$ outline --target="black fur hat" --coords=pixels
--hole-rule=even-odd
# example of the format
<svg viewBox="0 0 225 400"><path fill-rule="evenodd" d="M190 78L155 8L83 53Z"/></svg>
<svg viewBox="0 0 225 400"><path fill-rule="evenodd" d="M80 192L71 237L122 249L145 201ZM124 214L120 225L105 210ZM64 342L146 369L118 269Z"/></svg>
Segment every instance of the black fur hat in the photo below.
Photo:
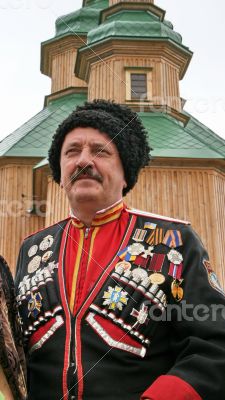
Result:
<svg viewBox="0 0 225 400"><path fill-rule="evenodd" d="M58 127L54 136L49 152L49 162L53 177L56 182L60 183L61 172L60 167L60 161L61 149L66 135L72 130L77 127L91 127L96 129L103 133L107 134L117 147L123 166L127 187L124 188L123 195L126 195L133 187L137 181L139 172L141 168L147 165L150 159L150 148L148 142L147 132L144 127L137 114L127 107L110 101L102 100L95 100L92 102L87 102L82 106L78 106Z"/></svg>

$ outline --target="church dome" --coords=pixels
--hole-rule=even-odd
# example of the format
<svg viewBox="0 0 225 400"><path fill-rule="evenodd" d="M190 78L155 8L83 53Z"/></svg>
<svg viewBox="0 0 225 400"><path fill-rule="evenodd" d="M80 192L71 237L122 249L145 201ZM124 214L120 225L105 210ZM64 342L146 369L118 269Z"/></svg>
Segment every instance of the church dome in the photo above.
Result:
<svg viewBox="0 0 225 400"><path fill-rule="evenodd" d="M153 39L167 39L177 43L177 44L182 45L182 38L180 34L174 31L172 23L166 20L162 21L159 17L148 11L126 10L111 15L100 25L89 31L87 38L88 45L111 38L120 37L124 38L128 37L134 39L134 38Z"/></svg>
<svg viewBox="0 0 225 400"><path fill-rule="evenodd" d="M63 16L61 16L57 19L55 24L56 28L56 32L55 37L60 37L69 34L77 33L81 34L82 33L86 33L97 26L99 22L99 17L101 9L88 7L84 7L76 11Z"/></svg>

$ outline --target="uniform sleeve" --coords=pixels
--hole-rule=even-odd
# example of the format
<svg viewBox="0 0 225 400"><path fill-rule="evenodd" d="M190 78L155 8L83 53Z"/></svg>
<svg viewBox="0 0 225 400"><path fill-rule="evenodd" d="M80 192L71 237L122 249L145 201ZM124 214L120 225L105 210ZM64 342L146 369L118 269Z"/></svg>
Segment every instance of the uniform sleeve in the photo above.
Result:
<svg viewBox="0 0 225 400"><path fill-rule="evenodd" d="M19 281L20 283L22 275L23 259L23 244L20 249L19 255L18 256L16 268L15 281L15 287L17 291L19 283Z"/></svg>
<svg viewBox="0 0 225 400"><path fill-rule="evenodd" d="M179 303L174 302L172 296L168 305L167 318L171 320L170 344L172 352L176 355L176 360L173 366L166 375L161 376L146 390L140 399L163 400L212 400L225 398L225 297L211 266L209 260L208 255L198 237L188 225L182 229L183 243L183 281L182 285L184 292L183 300Z"/></svg>

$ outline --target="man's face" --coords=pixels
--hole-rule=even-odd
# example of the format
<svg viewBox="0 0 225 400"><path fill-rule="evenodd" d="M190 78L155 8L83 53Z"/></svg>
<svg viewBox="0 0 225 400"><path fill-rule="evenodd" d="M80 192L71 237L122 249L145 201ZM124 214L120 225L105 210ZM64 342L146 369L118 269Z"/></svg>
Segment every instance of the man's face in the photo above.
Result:
<svg viewBox="0 0 225 400"><path fill-rule="evenodd" d="M71 206L74 211L78 208L90 204L90 208L96 208L96 211L107 207L119 200L122 196L122 192L126 185L123 168L117 148L107 135L98 131L98 130L90 127L86 128L79 127L74 129L66 135L62 148L60 161L61 169L61 183L66 192Z"/></svg>

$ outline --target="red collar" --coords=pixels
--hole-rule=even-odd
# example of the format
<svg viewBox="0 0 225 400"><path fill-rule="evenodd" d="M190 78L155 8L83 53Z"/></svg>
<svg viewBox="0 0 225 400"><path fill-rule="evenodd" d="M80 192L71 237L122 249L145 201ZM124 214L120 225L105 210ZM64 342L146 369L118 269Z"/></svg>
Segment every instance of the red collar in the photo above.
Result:
<svg viewBox="0 0 225 400"><path fill-rule="evenodd" d="M122 200L106 209L98 211L95 215L94 219L92 220L91 227L94 227L103 225L107 223L115 220L119 218L123 209L125 208L125 206ZM74 216L72 216L72 222L74 226L78 228L82 228L86 225Z"/></svg>

